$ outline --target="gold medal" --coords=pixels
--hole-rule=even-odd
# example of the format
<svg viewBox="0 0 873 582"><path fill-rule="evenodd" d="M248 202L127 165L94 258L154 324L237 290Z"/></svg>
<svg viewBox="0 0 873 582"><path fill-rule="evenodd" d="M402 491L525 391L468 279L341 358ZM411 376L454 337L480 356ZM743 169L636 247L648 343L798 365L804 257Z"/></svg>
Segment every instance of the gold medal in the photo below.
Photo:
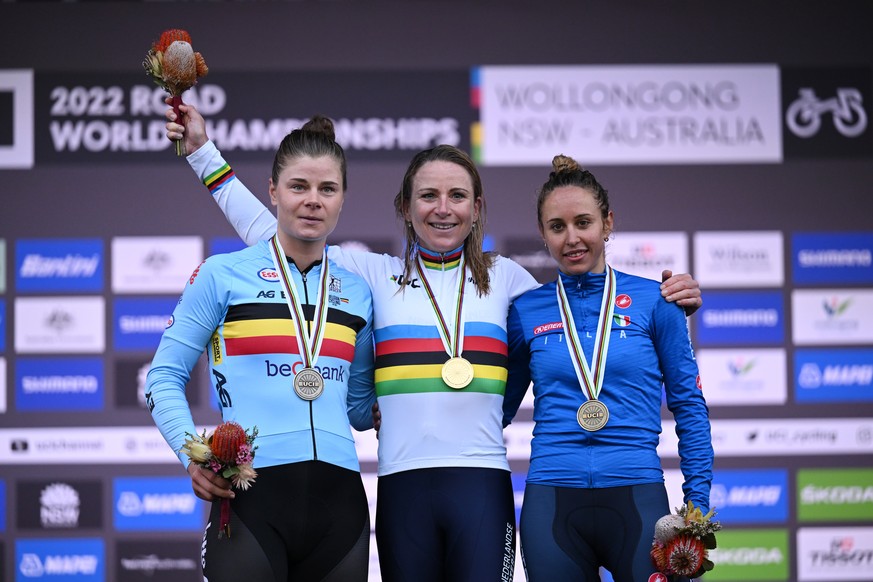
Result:
<svg viewBox="0 0 873 582"><path fill-rule="evenodd" d="M464 388L470 384L474 376L474 369L471 363L462 357L452 357L443 364L442 371L442 379L449 387L459 390Z"/></svg>
<svg viewBox="0 0 873 582"><path fill-rule="evenodd" d="M580 426L585 430L592 432L600 430L606 425L609 418L609 411L605 404L598 400L590 399L580 406L577 412L577 420Z"/></svg>
<svg viewBox="0 0 873 582"><path fill-rule="evenodd" d="M293 380L294 391L302 400L311 401L316 399L324 392L324 380L321 374L315 368L304 368L296 373Z"/></svg>

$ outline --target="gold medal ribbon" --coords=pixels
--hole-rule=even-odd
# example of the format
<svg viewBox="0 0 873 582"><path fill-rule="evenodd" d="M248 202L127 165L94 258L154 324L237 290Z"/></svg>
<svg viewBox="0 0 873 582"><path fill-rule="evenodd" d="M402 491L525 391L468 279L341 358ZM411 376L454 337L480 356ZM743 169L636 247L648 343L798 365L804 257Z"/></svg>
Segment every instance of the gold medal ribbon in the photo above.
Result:
<svg viewBox="0 0 873 582"><path fill-rule="evenodd" d="M556 286L556 292L568 349L579 383L589 400L597 400L603 384L612 320L614 311L616 292L616 277L612 268L606 264L606 281L602 294L600 312L593 350L591 366L587 362L584 354L560 274Z"/></svg>
<svg viewBox="0 0 873 582"><path fill-rule="evenodd" d="M447 353L451 358L460 357L463 351L464 324L463 313L463 302L466 279L465 260L462 254L458 268L459 280L455 310L454 334L451 333L430 285L425 275L425 269L420 265L421 259L420 255L417 256L415 265L417 273L420 278L433 310L441 340Z"/></svg>
<svg viewBox="0 0 873 582"><path fill-rule="evenodd" d="M313 322L314 326L310 333L305 329L305 318L292 276L289 270L285 254L276 234L270 241L270 248L275 267L285 294L286 300L292 315L299 351L306 368L313 368L317 360L324 337L327 317L327 311L326 304L329 268L326 253L326 247L323 251L321 272L317 292Z"/></svg>

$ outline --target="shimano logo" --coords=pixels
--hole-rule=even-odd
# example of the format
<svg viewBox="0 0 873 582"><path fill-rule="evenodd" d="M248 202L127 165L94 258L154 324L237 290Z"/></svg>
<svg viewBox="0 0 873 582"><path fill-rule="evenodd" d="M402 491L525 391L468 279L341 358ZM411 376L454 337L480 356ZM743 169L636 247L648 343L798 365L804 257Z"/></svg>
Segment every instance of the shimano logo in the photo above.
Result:
<svg viewBox="0 0 873 582"><path fill-rule="evenodd" d="M163 333L169 320L169 316L151 315L136 316L134 315L123 315L119 317L119 328L122 333Z"/></svg>
<svg viewBox="0 0 873 582"><path fill-rule="evenodd" d="M24 376L21 381L22 389L25 394L48 393L88 393L92 394L98 392L99 382L96 376L85 375L50 375L46 376Z"/></svg>
<svg viewBox="0 0 873 582"><path fill-rule="evenodd" d="M773 309L730 309L720 310L712 309L704 312L703 317L704 324L708 327L775 327L779 321L779 315L777 310Z"/></svg>
<svg viewBox="0 0 873 582"><path fill-rule="evenodd" d="M873 263L873 252L869 249L848 249L842 250L828 249L826 250L803 250L798 253L798 261L801 267L870 267Z"/></svg>
<svg viewBox="0 0 873 582"><path fill-rule="evenodd" d="M99 255L84 256L79 254L60 257L48 257L37 254L27 254L23 261L19 273L22 278L29 278L40 277L45 278L52 277L65 278L88 277L94 276L101 260Z"/></svg>

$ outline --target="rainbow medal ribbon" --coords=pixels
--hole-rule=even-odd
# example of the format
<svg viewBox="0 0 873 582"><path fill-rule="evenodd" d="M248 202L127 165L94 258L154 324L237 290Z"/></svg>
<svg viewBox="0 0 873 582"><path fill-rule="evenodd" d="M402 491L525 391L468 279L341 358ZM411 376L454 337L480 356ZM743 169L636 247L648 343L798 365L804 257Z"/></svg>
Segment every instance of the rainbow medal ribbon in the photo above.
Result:
<svg viewBox="0 0 873 582"><path fill-rule="evenodd" d="M581 388L587 399L577 410L577 420L582 429L593 432L600 430L607 424L609 417L608 408L598 399L603 383L616 294L616 277L612 268L606 264L607 277L601 301L600 313L590 368L584 354L561 277L557 279L556 292L568 349Z"/></svg>
<svg viewBox="0 0 873 582"><path fill-rule="evenodd" d="M459 282L455 307L454 334L452 334L433 293L432 289L425 275L425 270L421 265L421 257L418 253L415 264L417 273L422 282L432 308L442 342L449 358L442 366L441 375L446 385L459 391L469 385L474 377L474 369L471 363L461 356L463 349L464 322L463 311L463 302L466 279L466 269L463 253L458 268L458 274Z"/></svg>
<svg viewBox="0 0 873 582"><path fill-rule="evenodd" d="M303 400L312 401L319 397L324 392L324 378L315 366L323 342L327 316L326 304L329 267L325 249L323 252L321 273L318 286L315 311L313 319L314 326L309 333L305 327L305 319L300 301L277 234L270 241L270 250L292 317L298 348L303 361L304 367L296 373L293 379L294 392Z"/></svg>

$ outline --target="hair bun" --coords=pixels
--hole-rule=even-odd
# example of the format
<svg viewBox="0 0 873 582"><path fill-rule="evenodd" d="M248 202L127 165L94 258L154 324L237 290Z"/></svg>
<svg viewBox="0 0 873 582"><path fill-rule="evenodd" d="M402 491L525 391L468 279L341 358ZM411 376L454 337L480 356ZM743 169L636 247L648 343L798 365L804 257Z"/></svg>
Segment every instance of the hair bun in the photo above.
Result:
<svg viewBox="0 0 873 582"><path fill-rule="evenodd" d="M335 134L334 125L330 118L320 115L315 115L302 126L301 130L316 133L321 133L326 135L331 140L335 141Z"/></svg>
<svg viewBox="0 0 873 582"><path fill-rule="evenodd" d="M554 157L552 161L552 167L555 172L570 172L577 171L581 169L578 163L573 158L560 154Z"/></svg>

